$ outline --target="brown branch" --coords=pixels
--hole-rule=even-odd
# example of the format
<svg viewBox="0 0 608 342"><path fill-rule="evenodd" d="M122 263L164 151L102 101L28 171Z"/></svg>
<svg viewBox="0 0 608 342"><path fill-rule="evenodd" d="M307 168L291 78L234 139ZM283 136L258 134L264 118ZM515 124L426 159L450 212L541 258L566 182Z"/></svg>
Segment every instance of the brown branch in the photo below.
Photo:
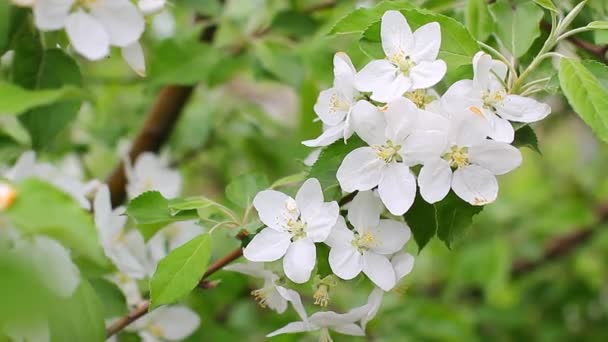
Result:
<svg viewBox="0 0 608 342"><path fill-rule="evenodd" d="M132 311L127 315L121 318L109 326L106 330L106 334L107 338L111 337L122 330L129 325L149 312L150 301L146 300L140 304ZM242 249L239 247L224 257L218 260L209 266L198 285L198 287L204 289L212 288L215 287L205 280L205 279L225 266L238 258L242 255Z"/></svg>

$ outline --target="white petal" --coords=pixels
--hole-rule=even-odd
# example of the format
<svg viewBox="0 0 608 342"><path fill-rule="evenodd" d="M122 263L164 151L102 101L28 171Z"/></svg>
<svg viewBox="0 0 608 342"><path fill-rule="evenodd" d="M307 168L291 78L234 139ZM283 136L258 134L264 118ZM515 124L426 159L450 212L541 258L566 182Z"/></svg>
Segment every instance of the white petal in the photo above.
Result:
<svg viewBox="0 0 608 342"><path fill-rule="evenodd" d="M313 108L315 112L324 124L332 126L336 125L343 121L345 117L349 112L351 108L351 99L346 98L337 88L331 88L320 92L319 96Z"/></svg>
<svg viewBox="0 0 608 342"><path fill-rule="evenodd" d="M90 60L98 60L108 55L110 51L110 45L108 33L98 20L86 13L80 11L75 13L70 14L67 19L65 28L68 36L75 50L80 54Z"/></svg>
<svg viewBox="0 0 608 342"><path fill-rule="evenodd" d="M477 145L483 142L489 134L491 130L489 120L496 116L490 112L482 111L478 112L475 108L475 112L470 111L455 113L450 117L450 130L448 139L450 144L456 145L461 147ZM483 113L480 115L475 113Z"/></svg>
<svg viewBox="0 0 608 342"><path fill-rule="evenodd" d="M376 60L372 61L356 74L354 79L356 88L360 91L366 92L375 91L391 83L395 78L397 76L398 68L387 60L383 59L381 60Z"/></svg>
<svg viewBox="0 0 608 342"><path fill-rule="evenodd" d="M148 15L156 13L160 11L164 8L166 1L167 0L139 0L138 4L138 8L146 15Z"/></svg>
<svg viewBox="0 0 608 342"><path fill-rule="evenodd" d="M320 136L315 139L303 141L302 144L309 147L319 147L326 146L330 145L344 136L345 123L341 123L335 126L328 126L323 132Z"/></svg>
<svg viewBox="0 0 608 342"><path fill-rule="evenodd" d="M400 251L411 237L411 232L406 223L387 219L382 219L376 227L370 229L371 234L377 241L376 245L370 249L377 254L392 254Z"/></svg>
<svg viewBox="0 0 608 342"><path fill-rule="evenodd" d="M551 108L548 104L539 102L531 98L515 95L507 95L506 98L495 106L498 114L503 118L513 121L529 123L538 121L543 119L551 113Z"/></svg>
<svg viewBox="0 0 608 342"><path fill-rule="evenodd" d="M323 203L318 211L313 216L301 215L306 224L306 236L314 242L321 242L325 241L330 233L332 228L336 223L339 216L339 204L335 201Z"/></svg>
<svg viewBox="0 0 608 342"><path fill-rule="evenodd" d="M279 294L286 300L292 303L293 308L298 314L302 321L306 322L308 318L304 307L302 303L301 298L298 292L279 286L277 286L276 289Z"/></svg>
<svg viewBox="0 0 608 342"><path fill-rule="evenodd" d="M444 94L441 99L442 109L449 113L460 112L471 106L476 106L481 108L483 104L481 97L481 91L475 87L473 81L469 80L461 80L452 84Z"/></svg>
<svg viewBox="0 0 608 342"><path fill-rule="evenodd" d="M378 192L382 201L388 210L394 215L403 215L411 206L415 198L416 190L416 182L415 177L408 167L402 163L391 163L383 172L382 178L378 186Z"/></svg>
<svg viewBox="0 0 608 342"><path fill-rule="evenodd" d="M414 44L414 37L405 17L398 11L391 10L385 12L381 21L381 39L384 52L389 57L396 54L407 54L411 51Z"/></svg>
<svg viewBox="0 0 608 342"><path fill-rule="evenodd" d="M294 333L310 331L309 327L303 322L292 322L281 328L270 333L265 336L267 337L271 337L287 333Z"/></svg>
<svg viewBox="0 0 608 342"><path fill-rule="evenodd" d="M138 41L144 31L145 22L143 17L135 5L128 0L105 0L100 2L96 2L91 8L91 12L103 25L109 35L110 43L115 46L124 47L134 43Z"/></svg>
<svg viewBox="0 0 608 342"><path fill-rule="evenodd" d="M265 277L265 276L273 273L264 269L264 264L257 262L248 262L246 263L239 263L227 265L223 269L228 271L232 271L240 273L254 277L259 278Z"/></svg>
<svg viewBox="0 0 608 342"><path fill-rule="evenodd" d="M386 137L393 142L399 144L415 129L415 125L420 115L420 111L412 101L403 97L400 97L387 103L384 113L386 122ZM379 143L385 143L383 141Z"/></svg>
<svg viewBox="0 0 608 342"><path fill-rule="evenodd" d="M337 89L351 101L356 92L354 85L354 79L356 71L348 55L342 52L339 52L334 55L333 63L334 67L334 87Z"/></svg>
<svg viewBox="0 0 608 342"><path fill-rule="evenodd" d="M509 143L513 142L514 138L514 129L512 125L509 121L498 116L490 112L487 116L490 122L491 129L488 136L495 140L500 142Z"/></svg>
<svg viewBox="0 0 608 342"><path fill-rule="evenodd" d="M480 89L484 90L488 90L489 86L489 82L492 76L491 72L492 62L492 57L489 55L479 50L475 55L473 59L474 81L475 85Z"/></svg>
<svg viewBox="0 0 608 342"><path fill-rule="evenodd" d="M354 238L354 234L351 230L347 228L344 218L341 216L339 216L337 221L326 240L323 242L332 248L340 247L344 247L351 246L351 243Z"/></svg>
<svg viewBox="0 0 608 342"><path fill-rule="evenodd" d="M287 251L283 260L283 266L285 274L290 280L296 283L304 283L309 280L316 261L316 248L314 243L310 239L302 238L293 242Z"/></svg>
<svg viewBox="0 0 608 342"><path fill-rule="evenodd" d="M395 77L389 82L380 87L376 88L372 93L370 97L372 100L380 102L389 102L393 100L402 96L406 92L412 88L412 80L411 76L407 77L401 73L397 73Z"/></svg>
<svg viewBox="0 0 608 342"><path fill-rule="evenodd" d="M168 307L163 307L156 310L162 310L162 312L155 317L154 324L160 328L163 333L163 337L168 340L175 341L181 340L192 334L200 325L200 317L193 311L187 307L183 306L172 306Z"/></svg>
<svg viewBox="0 0 608 342"><path fill-rule="evenodd" d="M319 181L315 178L308 178L302 185L298 191L295 198L298 208L302 216L307 218L316 216L319 212L324 201L323 193Z"/></svg>
<svg viewBox="0 0 608 342"><path fill-rule="evenodd" d="M349 245L342 247L331 248L329 255L329 263L333 273L342 279L347 280L353 279L355 277L362 271L362 255L350 243Z"/></svg>
<svg viewBox="0 0 608 342"><path fill-rule="evenodd" d="M423 89L431 87L437 84L445 75L447 71L447 67L446 63L442 60L436 60L431 62L427 61L423 61L418 63L411 69L410 76L412 83L411 89L414 90L419 89Z"/></svg>
<svg viewBox="0 0 608 342"><path fill-rule="evenodd" d="M138 75L143 77L146 76L146 68L144 55L143 50L139 42L136 42L122 48L121 52L123 57L132 70L136 72Z"/></svg>
<svg viewBox="0 0 608 342"><path fill-rule="evenodd" d="M70 297L79 285L80 281L80 274L79 270L71 260L69 251L58 242L44 236L36 236L33 240L33 245L28 251L31 255L39 271L42 275L48 288L52 290L58 295L62 297Z"/></svg>
<svg viewBox="0 0 608 342"><path fill-rule="evenodd" d="M413 133L407 138L402 146L400 153L406 165L411 166L424 163L429 160L440 158L447 146L447 132L438 130L432 131L424 131L420 130Z"/></svg>
<svg viewBox="0 0 608 342"><path fill-rule="evenodd" d="M75 1L76 0L35 0L33 10L35 25L37 28L43 31L48 31L57 30L63 28L65 24L71 8Z"/></svg>
<svg viewBox="0 0 608 342"><path fill-rule="evenodd" d="M277 287L276 287L268 293L266 298L265 303L270 309L275 311L280 314L284 313L288 307L288 303L286 299L280 294Z"/></svg>
<svg viewBox="0 0 608 342"><path fill-rule="evenodd" d="M410 253L402 252L404 253L399 253L393 256L390 261L394 268L397 280L399 281L401 279L412 271L414 264L414 258Z"/></svg>
<svg viewBox="0 0 608 342"><path fill-rule="evenodd" d="M518 149L511 145L491 140L487 140L482 144L470 147L468 152L470 163L477 164L489 170L496 175L501 175L509 172L521 165L522 159L521 153Z"/></svg>
<svg viewBox="0 0 608 342"><path fill-rule="evenodd" d="M386 256L377 254L372 252L365 252L363 258L363 271L371 281L383 290L388 291L393 288L396 282L395 274L392 265Z"/></svg>
<svg viewBox="0 0 608 342"><path fill-rule="evenodd" d="M253 204L257 211L261 221L269 227L280 232L284 230L284 227L289 218L296 219L299 213L290 213L290 212L287 206L288 202L293 201L291 198L283 193L273 190L267 190L259 192L254 198Z"/></svg>
<svg viewBox="0 0 608 342"><path fill-rule="evenodd" d="M448 193L450 189L452 181L452 171L449 165L449 162L440 158L425 163L420 172L418 178L418 182L420 189L420 193L423 199L429 203L435 203L443 199Z"/></svg>
<svg viewBox="0 0 608 342"><path fill-rule="evenodd" d="M290 238L291 238L289 233L278 232L272 229L266 228L259 233L252 240L243 251L243 255L247 260L257 262L265 262L274 261L282 257L288 249L291 243Z"/></svg>
<svg viewBox="0 0 608 342"><path fill-rule="evenodd" d="M356 190L363 191L370 190L378 184L382 176L382 172L386 165L386 163L378 158L376 152L370 147L361 147L350 152L344 159L337 172L337 178L342 189L347 192L352 192Z"/></svg>
<svg viewBox="0 0 608 342"><path fill-rule="evenodd" d="M359 325L354 323L350 323L350 324L341 325L333 327L333 330L337 332L345 335L356 336L365 336L365 332L364 331Z"/></svg>
<svg viewBox="0 0 608 342"><path fill-rule="evenodd" d="M382 300L384 295L384 291L376 287L370 294L366 305L367 311L365 315L361 320L361 329L365 330L367 323L373 319L376 315L382 303Z"/></svg>
<svg viewBox="0 0 608 342"><path fill-rule="evenodd" d="M459 197L473 205L483 205L495 201L498 191L498 186L496 178L489 170L476 165L470 165L458 169L454 172L452 184L452 188Z"/></svg>
<svg viewBox="0 0 608 342"><path fill-rule="evenodd" d="M360 191L354 198L350 204L348 211L348 219L355 228L359 230L377 226L379 222L379 217L384 209L378 196L372 191Z"/></svg>
<svg viewBox="0 0 608 342"><path fill-rule="evenodd" d="M357 102L353 108L352 117L351 115L352 126L359 137L365 141L368 145L381 144L386 142L385 132L386 128L386 123L383 115L378 108L367 101L362 100Z"/></svg>
<svg viewBox="0 0 608 342"><path fill-rule="evenodd" d="M436 22L431 22L418 28L413 34L415 45L410 55L410 56L414 62L418 63L422 61L434 61L438 55L441 43L441 36L440 25Z"/></svg>

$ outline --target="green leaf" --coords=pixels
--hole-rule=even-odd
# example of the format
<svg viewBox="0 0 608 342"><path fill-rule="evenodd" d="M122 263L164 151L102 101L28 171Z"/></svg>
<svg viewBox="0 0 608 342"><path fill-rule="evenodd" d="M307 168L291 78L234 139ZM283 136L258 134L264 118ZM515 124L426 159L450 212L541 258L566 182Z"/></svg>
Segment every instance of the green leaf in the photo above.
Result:
<svg viewBox="0 0 608 342"><path fill-rule="evenodd" d="M291 48L283 44L269 40L259 40L254 45L253 50L258 62L264 71L271 75L274 78L296 88L300 86L304 79L304 72L300 58Z"/></svg>
<svg viewBox="0 0 608 342"><path fill-rule="evenodd" d="M413 31L423 25L430 22L437 22L440 24L442 37L441 42L441 46L438 58L442 59L448 64L448 70L446 78L452 77L452 74L457 71L460 66L466 65L470 65L474 54L479 51L479 47L476 41L462 24L452 18L443 15L420 9L401 10L401 12L406 18ZM360 41L360 47L365 53L374 58L384 58L380 41L380 22L376 22L368 27L365 32L363 37Z"/></svg>
<svg viewBox="0 0 608 342"><path fill-rule="evenodd" d="M604 89L604 90L608 92L608 65L594 60L583 60L582 62L583 66L589 70L600 83Z"/></svg>
<svg viewBox="0 0 608 342"><path fill-rule="evenodd" d="M466 229L471 226L472 222L473 216L477 214L483 210L483 206L474 206L464 201L452 192L451 192L442 200L435 204L437 224L437 235L445 244L450 249L453 243L464 235Z"/></svg>
<svg viewBox="0 0 608 342"><path fill-rule="evenodd" d="M59 300L50 310L49 321L49 325L52 341L105 341L105 335L104 312L102 304L95 291L85 279L81 279L80 285L71 297L63 300Z"/></svg>
<svg viewBox="0 0 608 342"><path fill-rule="evenodd" d="M127 215L133 218L146 241L153 237L160 229L173 222L197 219L198 215L194 209L175 211L175 207L180 204L173 203L173 208L171 208L172 203L161 195L159 191L149 191L143 193L129 202L127 209Z"/></svg>
<svg viewBox="0 0 608 342"><path fill-rule="evenodd" d="M345 156L355 149L367 145L360 138L352 136L348 141L346 145L341 139L324 148L320 154L318 159L312 167L309 174L309 178L317 178L324 189L332 185L337 184L336 173Z"/></svg>
<svg viewBox="0 0 608 342"><path fill-rule="evenodd" d="M531 2L525 2L514 5L505 0L499 0L492 4L489 8L495 23L495 34L502 44L517 58L522 56L529 50L533 43L540 35L540 22L544 14L543 10Z"/></svg>
<svg viewBox="0 0 608 342"><path fill-rule="evenodd" d="M4 54L7 49L9 42L10 20L10 1L2 1L0 4L0 55Z"/></svg>
<svg viewBox="0 0 608 342"><path fill-rule="evenodd" d="M317 20L309 14L291 10L287 10L278 13L273 19L270 29L275 33L279 33L291 37L300 37L315 34L318 24Z"/></svg>
<svg viewBox="0 0 608 342"><path fill-rule="evenodd" d="M485 41L493 30L493 22L488 9L488 4L487 0L469 0L467 3L467 8L465 14L465 20L466 26L473 37L480 41Z"/></svg>
<svg viewBox="0 0 608 342"><path fill-rule="evenodd" d="M209 234L202 234L172 251L163 259L159 263L157 269L150 282L151 310L161 305L174 303L194 289L202 278L207 268L211 252L211 239Z"/></svg>
<svg viewBox="0 0 608 342"><path fill-rule="evenodd" d="M558 11L556 7L552 1L550 0L533 0L536 4L550 11L557 13Z"/></svg>
<svg viewBox="0 0 608 342"><path fill-rule="evenodd" d="M230 182L226 188L226 198L233 203L242 208L247 208L251 206L253 199L258 192L269 187L269 183L267 177L262 174L245 174L237 177Z"/></svg>
<svg viewBox="0 0 608 342"><path fill-rule="evenodd" d="M608 30L608 21L594 21L590 23L585 27L592 29L599 30Z"/></svg>
<svg viewBox="0 0 608 342"><path fill-rule="evenodd" d="M383 14L388 10L396 10L409 9L414 7L409 0L391 1L385 0L370 8L359 8L351 12L339 20L332 28L329 33L330 35L354 33L362 33L374 22L379 21Z"/></svg>
<svg viewBox="0 0 608 342"><path fill-rule="evenodd" d="M108 319L122 316L128 314L128 309L125 296L120 288L115 284L103 278L90 278L89 281L90 284L101 301L103 306L104 318Z"/></svg>
<svg viewBox="0 0 608 342"><path fill-rule="evenodd" d="M414 238L418 246L419 252L423 249L433 236L435 236L437 229L437 221L435 209L435 206L426 202L418 193L411 208L405 213L404 217L412 232Z"/></svg>
<svg viewBox="0 0 608 342"><path fill-rule="evenodd" d="M211 48L209 45L193 39L184 41L178 41L170 39L162 41L154 48L149 66L148 78L151 83L158 85L166 84L185 85L191 85L202 81L206 81L209 76L215 70L208 65L213 65L220 61L223 57L219 50Z"/></svg>
<svg viewBox="0 0 608 342"><path fill-rule="evenodd" d="M296 183L302 182L307 178L308 174L309 173L304 171L296 174L290 175L279 179L274 182L269 188L273 189L289 185Z"/></svg>
<svg viewBox="0 0 608 342"><path fill-rule="evenodd" d="M536 135L533 129L528 125L524 125L515 131L515 134L513 144L514 146L519 148L523 147L527 147L534 151L535 151L541 154L538 144L538 140Z"/></svg>
<svg viewBox="0 0 608 342"><path fill-rule="evenodd" d="M0 81L0 115L5 114L19 114L33 108L54 103L60 100L68 98L75 97L79 92L76 88L68 86L56 89L40 90L30 90L24 89L16 85L9 83Z"/></svg>
<svg viewBox="0 0 608 342"><path fill-rule="evenodd" d="M597 78L580 62L571 59L563 58L560 60L559 73L560 85L569 103L578 114L592 129L597 136L603 141L608 142L608 93Z"/></svg>
<svg viewBox="0 0 608 342"><path fill-rule="evenodd" d="M38 179L30 178L16 184L17 196L13 204L6 212L12 223L25 234L42 234L47 235L57 240L67 247L71 249L75 256L83 257L97 265L104 267L108 267L108 262L98 240L96 229L90 214L79 206L77 202L69 195L49 184Z"/></svg>

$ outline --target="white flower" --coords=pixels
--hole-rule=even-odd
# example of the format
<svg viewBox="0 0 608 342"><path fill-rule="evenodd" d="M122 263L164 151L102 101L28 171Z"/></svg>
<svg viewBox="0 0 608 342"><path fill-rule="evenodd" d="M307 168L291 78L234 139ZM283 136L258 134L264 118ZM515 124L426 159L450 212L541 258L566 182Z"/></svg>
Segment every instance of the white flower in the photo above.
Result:
<svg viewBox="0 0 608 342"><path fill-rule="evenodd" d="M199 225L198 225L196 220L188 221L176 222L169 225L158 231L147 243L153 265L155 265L166 256L172 250L180 246L189 241L203 232L203 228Z"/></svg>
<svg viewBox="0 0 608 342"><path fill-rule="evenodd" d="M416 179L409 167L421 163L430 158L438 157L445 146L447 126L447 120L442 116L419 109L410 101L404 98L399 98L387 104L384 115L375 107L370 104L353 119L353 124L357 133L369 146L355 149L345 157L337 172L337 178L342 189L347 192L369 190L377 186L381 200L390 212L395 215L401 215L407 211L414 201L416 190Z"/></svg>
<svg viewBox="0 0 608 342"><path fill-rule="evenodd" d="M78 179L69 176L60 170L49 164L45 163L37 163L35 153L29 150L21 155L12 169L8 171L4 176L9 179L16 182L33 177L46 181L73 197L83 208L89 210L91 206L86 195L100 185L98 181L94 180L87 183L83 183Z"/></svg>
<svg viewBox="0 0 608 342"><path fill-rule="evenodd" d="M445 197L451 188L462 199L473 205L482 205L492 202L496 199L498 191L498 185L495 175L501 175L511 171L521 165L522 157L520 151L516 148L508 144L486 139L490 129L487 121L475 111L451 116L448 143L441 158L436 158L425 163L421 170L418 178L421 196L429 203L436 203Z"/></svg>
<svg viewBox="0 0 608 342"><path fill-rule="evenodd" d="M94 216L95 222L102 246L107 257L111 259L120 272L124 273L133 278L141 279L150 273L144 241L141 233L137 230L131 230L125 233L125 226L127 219L123 214L124 208L120 207L113 210L111 207L110 197L110 193L106 184L99 188L94 200Z"/></svg>
<svg viewBox="0 0 608 342"><path fill-rule="evenodd" d="M33 7L35 26L42 31L52 31L64 28L75 50L89 60L98 60L109 55L110 46L126 47L138 41L144 30L144 19L137 7L128 0L88 0L84 1L70 0L36 0Z"/></svg>
<svg viewBox="0 0 608 342"><path fill-rule="evenodd" d="M267 227L257 234L244 250L243 254L248 260L256 262L268 262L277 260L284 256L283 263L284 272L288 278L297 283L304 283L308 280L316 261L316 250L315 243L324 241L329 234L339 215L339 207L336 201L324 202L322 190L319 181L313 178L307 180L298 191L294 199L278 191L268 190L258 193L254 199L253 204L258 212L260 219Z"/></svg>
<svg viewBox="0 0 608 342"><path fill-rule="evenodd" d="M262 308L268 307L280 314L287 310L288 302L292 302L293 307L300 315L305 314L302 302L298 293L277 284L280 278L273 272L264 269L263 263L259 263L249 262L230 265L224 267L225 270L237 272L254 277L264 279L264 284L262 288L251 291Z"/></svg>
<svg viewBox="0 0 608 342"><path fill-rule="evenodd" d="M171 169L167 165L166 158L158 156L150 152L143 152L137 159L132 167L128 161L126 157L125 170L128 181L127 188L127 192L130 198L133 198L144 192L152 190L159 191L165 198L173 198L178 196L181 190L182 179L178 170Z"/></svg>
<svg viewBox="0 0 608 342"><path fill-rule="evenodd" d="M304 141L303 144L310 147L326 146L331 144L341 138L345 141L352 136L353 132L351 125L351 117L360 107L358 105L360 94L354 87L354 79L356 71L349 57L344 53L340 52L335 54L333 61L334 65L334 84L332 88L325 90L321 92L315 105L314 110L324 125L324 130L320 137L313 140Z"/></svg>
<svg viewBox="0 0 608 342"><path fill-rule="evenodd" d="M164 7L166 3L166 0L139 0L138 5L138 6L142 13L146 15L153 14L160 12Z"/></svg>
<svg viewBox="0 0 608 342"><path fill-rule="evenodd" d="M134 322L126 330L137 332L143 342L179 341L191 335L200 325L200 319L197 314L187 307L183 306L166 306L155 309Z"/></svg>
<svg viewBox="0 0 608 342"><path fill-rule="evenodd" d="M348 229L343 218L339 218L331 233L325 243L331 247L329 255L329 264L334 274L343 279L348 280L352 279L362 272L373 282L384 291L388 291L394 287L397 280L393 266L389 260L391 255L401 250L411 236L410 229L405 223L386 219L381 220L379 216L383 210L381 203L372 191L358 192L348 209L348 219L355 228L354 232Z"/></svg>
<svg viewBox="0 0 608 342"><path fill-rule="evenodd" d="M533 99L513 94L509 94L504 85L507 73L507 66L503 63L480 51L473 58L474 80L461 80L455 83L447 90L442 99L444 110L450 113L454 111L458 112L470 107L488 120L490 127L489 136L495 140L508 143L512 142L514 138L514 129L509 121L530 123L538 121L544 118L550 113L551 109L549 105L537 101Z"/></svg>
<svg viewBox="0 0 608 342"><path fill-rule="evenodd" d="M137 41L124 47L122 47L121 51L123 58L131 68L134 71L140 76L144 77L146 74L145 58L141 44Z"/></svg>
<svg viewBox="0 0 608 342"><path fill-rule="evenodd" d="M388 11L383 14L381 25L381 40L386 59L372 61L363 68L355 77L355 86L361 91L365 92L372 91L371 98L376 101L387 102L401 96L407 91L432 87L440 81L446 73L447 67L444 61L436 59L441 45L441 35L439 23L435 22L425 24L412 33L405 17L399 11Z"/></svg>

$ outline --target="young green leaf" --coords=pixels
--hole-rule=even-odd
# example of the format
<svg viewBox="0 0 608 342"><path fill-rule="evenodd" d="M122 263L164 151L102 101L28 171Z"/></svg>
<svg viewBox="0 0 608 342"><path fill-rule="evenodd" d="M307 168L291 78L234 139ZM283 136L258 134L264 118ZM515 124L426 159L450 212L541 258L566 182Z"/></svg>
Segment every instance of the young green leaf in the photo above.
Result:
<svg viewBox="0 0 608 342"><path fill-rule="evenodd" d="M608 21L594 21L590 23L585 27L592 29L599 30L608 30Z"/></svg>
<svg viewBox="0 0 608 342"><path fill-rule="evenodd" d="M550 11L557 13L558 11L552 0L533 0L536 4Z"/></svg>
<svg viewBox="0 0 608 342"><path fill-rule="evenodd" d="M525 2L516 4L512 4L505 0L499 0L492 4L489 8L495 23L495 34L502 44L517 58L522 56L529 50L533 43L540 35L540 22L544 14L542 9L532 2Z"/></svg>
<svg viewBox="0 0 608 342"><path fill-rule="evenodd" d="M308 173L304 171L296 174L290 175L279 179L274 182L270 187L272 189L278 188L284 186L302 182L307 178L308 174Z"/></svg>
<svg viewBox="0 0 608 342"><path fill-rule="evenodd" d="M175 202L172 210L171 206L171 202L165 198L157 191L148 191L131 200L127 207L127 214L135 220L143 236L146 241L153 237L156 232L167 225L173 222L197 219L198 215L195 209L179 210L175 211Z"/></svg>
<svg viewBox="0 0 608 342"><path fill-rule="evenodd" d="M467 28L474 38L480 41L485 41L491 33L493 29L493 22L488 9L488 4L487 0L469 0L467 3L467 8L465 14L465 21Z"/></svg>
<svg viewBox="0 0 608 342"><path fill-rule="evenodd" d="M445 244L450 249L453 243L464 235L466 229L470 227L472 223L473 216L479 213L483 210L483 206L474 206L462 200L451 191L443 200L435 204L437 223L437 235Z"/></svg>
<svg viewBox="0 0 608 342"><path fill-rule="evenodd" d="M17 196L13 204L6 212L12 223L19 229L27 234L42 234L50 236L72 250L75 257L83 257L101 267L107 267L109 264L98 240L97 233L92 217L76 203L72 197L51 185L35 178L30 178L16 184Z"/></svg>
<svg viewBox="0 0 608 342"><path fill-rule="evenodd" d="M10 11L11 7L9 1L2 1L0 4L0 55L4 54L7 48L9 41L10 19Z"/></svg>
<svg viewBox="0 0 608 342"><path fill-rule="evenodd" d="M337 184L336 173L344 157L354 149L365 146L365 143L360 139L356 137L351 137L346 145L343 140L339 140L328 146L323 149L316 163L312 167L309 174L309 178L317 178L324 189L332 185Z"/></svg>
<svg viewBox="0 0 608 342"><path fill-rule="evenodd" d="M266 176L261 174L244 174L237 177L230 182L226 188L226 198L233 203L242 208L247 208L252 205L253 199L258 192L262 190L267 189L270 185Z"/></svg>
<svg viewBox="0 0 608 342"><path fill-rule="evenodd" d="M170 252L165 258L160 261L150 283L151 309L161 305L174 303L194 289L202 278L207 268L211 252L211 236L206 233L199 236Z"/></svg>
<svg viewBox="0 0 608 342"><path fill-rule="evenodd" d="M536 135L533 129L528 125L524 125L515 131L514 142L513 140L513 145L519 148L522 147L527 147L534 151L538 152L540 154L541 152L538 145L538 140Z"/></svg>
<svg viewBox="0 0 608 342"><path fill-rule="evenodd" d="M0 81L0 115L5 114L20 114L30 109L51 104L64 99L76 97L79 93L79 92L76 88L68 86L56 89L36 90L32 90L24 89L16 85L9 83Z"/></svg>
<svg viewBox="0 0 608 342"><path fill-rule="evenodd" d="M296 88L300 86L304 79L304 71L299 55L295 54L293 50L284 44L269 40L259 40L254 45L253 50L258 62L262 69L274 78Z"/></svg>
<svg viewBox="0 0 608 342"><path fill-rule="evenodd" d="M356 33L363 33L369 25L379 20L387 10L400 10L413 8L411 1L407 0L391 1L385 0L370 8L358 8L348 14L339 20L332 28L329 33L330 35Z"/></svg>
<svg viewBox="0 0 608 342"><path fill-rule="evenodd" d="M560 60L559 73L560 85L569 103L578 114L592 129L601 140L608 142L608 93L597 78L580 62L571 59L563 58Z"/></svg>

